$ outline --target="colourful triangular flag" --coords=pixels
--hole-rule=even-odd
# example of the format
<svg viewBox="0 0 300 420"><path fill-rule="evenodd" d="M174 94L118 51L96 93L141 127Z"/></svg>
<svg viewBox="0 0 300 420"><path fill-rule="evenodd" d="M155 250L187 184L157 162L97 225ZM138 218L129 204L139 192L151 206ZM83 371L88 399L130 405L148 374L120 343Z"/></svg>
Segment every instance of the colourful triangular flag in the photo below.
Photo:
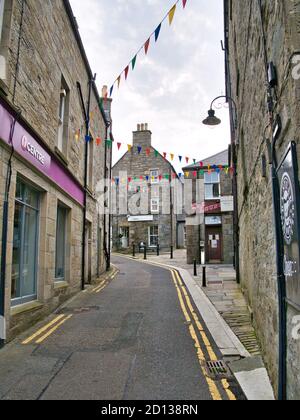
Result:
<svg viewBox="0 0 300 420"><path fill-rule="evenodd" d="M112 97L114 86L113 84L112 87L110 89L110 97Z"/></svg>
<svg viewBox="0 0 300 420"><path fill-rule="evenodd" d="M149 148L147 148L146 151L147 156L149 157L151 152L151 149Z"/></svg>
<svg viewBox="0 0 300 420"><path fill-rule="evenodd" d="M175 160L174 159L174 154L170 154L171 161Z"/></svg>
<svg viewBox="0 0 300 420"><path fill-rule="evenodd" d="M189 161L189 157L186 157L186 162L188 165Z"/></svg>
<svg viewBox="0 0 300 420"><path fill-rule="evenodd" d="M137 54L132 60L131 65L132 63L132 70L136 69L135 68L137 58Z"/></svg>
<svg viewBox="0 0 300 420"><path fill-rule="evenodd" d="M179 161L182 162L182 158L184 157L180 156L179 157Z"/></svg>
<svg viewBox="0 0 300 420"><path fill-rule="evenodd" d="M128 148L129 153L132 149L132 146L128 144L127 146Z"/></svg>
<svg viewBox="0 0 300 420"><path fill-rule="evenodd" d="M183 4L183 8L187 7L186 6L187 0L182 0Z"/></svg>
<svg viewBox="0 0 300 420"><path fill-rule="evenodd" d="M99 146L101 145L102 141L100 137L99 137L97 138L96 139L96 145Z"/></svg>
<svg viewBox="0 0 300 420"><path fill-rule="evenodd" d="M128 65L125 70L125 79L126 81L128 77L129 67Z"/></svg>
<svg viewBox="0 0 300 420"><path fill-rule="evenodd" d="M171 9L169 13L169 24L171 25L173 21L176 10L176 3Z"/></svg>
<svg viewBox="0 0 300 420"><path fill-rule="evenodd" d="M156 43L158 39L160 34L161 28L161 24L160 24L155 31L155 41Z"/></svg>
<svg viewBox="0 0 300 420"><path fill-rule="evenodd" d="M139 154L140 154L142 150L142 147L140 146L137 147L138 153Z"/></svg>
<svg viewBox="0 0 300 420"><path fill-rule="evenodd" d="M120 75L117 80L118 85L118 89L120 87L121 77L121 75Z"/></svg>
<svg viewBox="0 0 300 420"><path fill-rule="evenodd" d="M120 149L122 145L121 143L117 143L118 150L120 150Z"/></svg>
<svg viewBox="0 0 300 420"><path fill-rule="evenodd" d="M150 37L146 42L144 46L145 52L146 56L147 54L149 49L150 43Z"/></svg>
<svg viewBox="0 0 300 420"><path fill-rule="evenodd" d="M156 149L155 151L155 157L158 157L159 155L159 153Z"/></svg>

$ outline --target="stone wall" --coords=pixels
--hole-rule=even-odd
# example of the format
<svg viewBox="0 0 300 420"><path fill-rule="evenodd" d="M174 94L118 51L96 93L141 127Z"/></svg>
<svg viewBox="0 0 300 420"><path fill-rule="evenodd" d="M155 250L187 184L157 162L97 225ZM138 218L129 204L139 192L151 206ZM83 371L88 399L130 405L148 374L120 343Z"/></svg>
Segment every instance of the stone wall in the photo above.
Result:
<svg viewBox="0 0 300 420"><path fill-rule="evenodd" d="M19 56L18 47L21 19L21 1L6 0L5 4L4 35L0 50L7 59L7 78L0 81L0 88L6 93L5 100L21 111L22 117L26 123L36 134L42 146L51 151L53 159L57 159L83 187L84 173L85 134L83 116L77 88L77 81L81 84L84 100L87 101L90 70L83 52L79 46L78 36L71 25L72 18L67 14L66 1L58 0L47 2L40 0L27 0L25 4ZM62 190L38 172L21 158L15 155L12 161L12 181L9 205L9 223L6 290L6 315L9 338L13 337L33 322L51 311L68 298L80 290L82 277L81 270L83 218L83 208ZM17 176L21 176L39 189L41 193L38 282L38 305L34 304L26 310L10 309L14 207L14 201ZM91 104L92 115L91 122L91 135L93 139L89 149L93 156L87 204L87 218L92 227L91 244L91 281L95 281L98 275L105 270L105 260L103 252L104 219L102 214L98 218L98 206L95 193L99 183L104 177L104 140L98 147L95 141L97 137L106 140L106 127L103 115L100 109L98 94L95 87L92 91ZM66 273L65 283L60 285L55 283L55 250L57 207L58 201L64 203L69 210ZM66 82L70 91L68 129L66 146L63 153L57 151L59 106L62 77ZM7 146L0 141L0 216L2 221L4 190L9 152ZM98 232L101 228L102 236L99 241ZM80 130L79 139L74 135ZM0 228L0 238L2 234L2 222Z"/></svg>
<svg viewBox="0 0 300 420"><path fill-rule="evenodd" d="M150 192L151 186L159 191L160 205L160 209L159 214L153 214L154 222L128 222L127 215L132 215L129 208L126 214L113 215L113 244L115 248L119 248L119 231L120 227L130 227L129 247L133 242L136 244L146 241L148 245L148 228L151 226L158 226L159 230L159 241L161 248L165 248L169 249L172 243L171 224L173 224L173 246L176 247L177 220L173 210L172 215L172 223L171 221L169 180L162 180L156 185L151 183L150 170L158 170L161 176L167 175L172 178L176 172L165 158L159 154L155 154L155 150L151 145L151 140L152 132L144 128L133 133L133 148L122 157L113 168L113 178L120 178L120 184L117 190L117 201L119 200L120 186L122 182L126 183L128 178L132 178L132 182L129 183L128 202L136 192L135 189L140 187L142 191L149 191L145 204L140 210L140 215L151 215L151 194ZM140 181L140 176L145 177L149 176L149 182L144 181ZM143 147L141 153L138 152L137 146ZM163 203L166 203L166 209L163 208ZM147 155L147 148L151 151ZM133 182L136 177L137 181Z"/></svg>
<svg viewBox="0 0 300 420"><path fill-rule="evenodd" d="M276 266L275 239L272 196L272 181L269 167L265 178L262 168L262 157L268 158L267 138L271 138L267 100L266 66L265 55L269 62L273 61L276 67L278 78L278 84L273 93L276 114L280 114L282 121L282 130L277 146L277 156L280 161L291 139L296 141L299 154L299 119L300 115L299 97L299 81L292 77L293 63L293 54L300 50L299 19L300 13L298 0L268 0L261 2L262 6L263 26L260 21L259 1L243 0L233 0L225 3L228 11L227 19L229 31L228 52L230 75L228 90L235 100L238 108L237 157L240 245L240 264L242 285L254 314L254 320L270 376L276 391L278 383L278 298ZM300 314L288 305L288 399L300 399L300 340L292 339L292 321L295 316ZM264 37L266 42L264 49Z"/></svg>

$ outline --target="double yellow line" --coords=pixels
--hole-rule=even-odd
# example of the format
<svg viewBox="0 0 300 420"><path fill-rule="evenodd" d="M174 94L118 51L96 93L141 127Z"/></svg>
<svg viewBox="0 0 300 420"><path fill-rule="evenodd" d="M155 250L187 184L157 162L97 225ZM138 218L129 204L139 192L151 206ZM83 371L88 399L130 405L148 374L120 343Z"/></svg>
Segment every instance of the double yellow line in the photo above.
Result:
<svg viewBox="0 0 300 420"><path fill-rule="evenodd" d="M40 344L43 342L50 336L60 327L66 322L70 319L71 319L73 315L65 315L63 314L58 316L53 320L49 323L40 329L35 333L27 339L22 342L22 345L26 345L34 342L36 344Z"/></svg>
<svg viewBox="0 0 300 420"><path fill-rule="evenodd" d="M196 329L200 335L210 359L209 361L216 361L218 360L209 340L193 306L184 284L183 283L181 278L176 270L170 270L177 292L181 308L189 328L190 335L194 342L200 367L208 385L210 393L214 401L215 400L222 400L222 397L216 382L211 379L208 375L205 367L206 359L197 334ZM222 380L221 385L230 400L234 401L237 399L230 389L229 384L227 380Z"/></svg>
<svg viewBox="0 0 300 420"><path fill-rule="evenodd" d="M96 293L97 294L101 292L108 284L107 280L104 280L93 289L92 288L92 293Z"/></svg>

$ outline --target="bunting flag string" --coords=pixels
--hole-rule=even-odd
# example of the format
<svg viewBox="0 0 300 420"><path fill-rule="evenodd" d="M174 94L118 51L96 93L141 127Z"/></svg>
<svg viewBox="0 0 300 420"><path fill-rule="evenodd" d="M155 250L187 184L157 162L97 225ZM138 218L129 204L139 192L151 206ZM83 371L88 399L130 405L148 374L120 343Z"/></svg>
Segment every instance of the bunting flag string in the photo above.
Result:
<svg viewBox="0 0 300 420"><path fill-rule="evenodd" d="M153 149L148 147L144 148L139 145L135 147L136 152L137 150L138 155L142 155L143 149L148 159L153 151L155 158L162 157L166 160L169 158L172 163L174 163L175 157L175 153L173 152L169 153L165 152L160 152L153 148ZM134 147L130 144L119 142L114 142L108 139L105 142L108 148L112 148L114 143L115 144L119 153L124 145L129 153L134 151ZM209 173L214 172L220 172L229 168L227 166L206 164L205 167ZM192 160L195 167L199 165L200 169L204 169L204 163L202 162L197 163L197 160L194 158L192 159L186 155L185 160L187 166L190 162ZM96 137L95 141L97 146L101 146L103 143L102 137ZM75 131L75 140L78 141L81 135L82 129ZM183 160L183 155L178 155L178 161L181 165ZM89 142L92 140L91 136L85 136L85 141ZM195 169L193 168L189 172L195 173Z"/></svg>
<svg viewBox="0 0 300 420"><path fill-rule="evenodd" d="M134 57L115 80L112 85L109 91L110 98L112 96L114 91L114 87L117 82L118 87L119 89L121 83L122 75L125 74L125 80L129 79L128 78L130 64L133 72L136 66L137 57L143 50L146 56L148 54L152 38L154 35L155 42L156 44L158 40L161 32L162 25L167 18L169 22L169 26L171 26L174 20L175 15L177 8L179 2L181 2L184 10L186 8L187 0L177 0L176 2L164 17L160 23L156 28L151 34L145 43L141 47L134 56Z"/></svg>

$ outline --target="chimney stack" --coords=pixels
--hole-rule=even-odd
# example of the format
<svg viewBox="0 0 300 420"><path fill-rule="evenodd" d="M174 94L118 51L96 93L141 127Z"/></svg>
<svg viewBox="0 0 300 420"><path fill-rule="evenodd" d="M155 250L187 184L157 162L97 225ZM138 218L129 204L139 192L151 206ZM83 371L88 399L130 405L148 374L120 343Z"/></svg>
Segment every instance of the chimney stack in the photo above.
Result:
<svg viewBox="0 0 300 420"><path fill-rule="evenodd" d="M149 127L148 123L143 123L141 124L137 124L137 131L133 133L133 145L136 146L147 147L151 147L151 140L152 134L148 127Z"/></svg>

